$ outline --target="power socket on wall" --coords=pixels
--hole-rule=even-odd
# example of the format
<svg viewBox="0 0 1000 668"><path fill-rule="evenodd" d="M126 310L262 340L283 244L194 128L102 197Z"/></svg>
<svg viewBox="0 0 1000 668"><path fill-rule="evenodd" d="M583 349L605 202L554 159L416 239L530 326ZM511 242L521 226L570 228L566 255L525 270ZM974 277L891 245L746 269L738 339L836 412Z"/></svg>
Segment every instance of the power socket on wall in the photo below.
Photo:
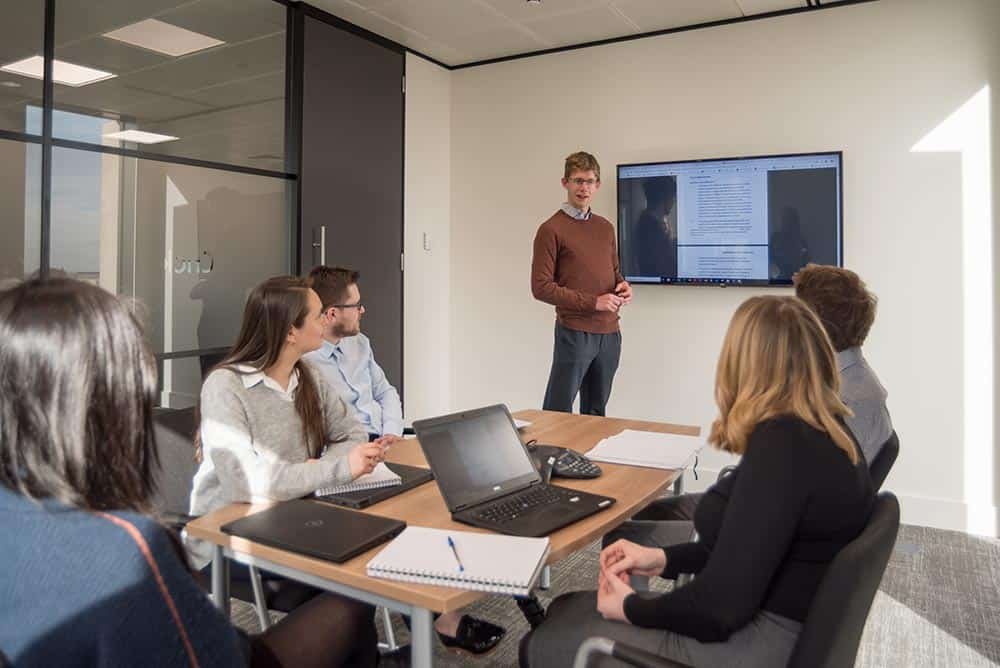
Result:
<svg viewBox="0 0 1000 668"><path fill-rule="evenodd" d="M423 248L426 252L431 250L430 240L430 236L427 232L423 232Z"/></svg>

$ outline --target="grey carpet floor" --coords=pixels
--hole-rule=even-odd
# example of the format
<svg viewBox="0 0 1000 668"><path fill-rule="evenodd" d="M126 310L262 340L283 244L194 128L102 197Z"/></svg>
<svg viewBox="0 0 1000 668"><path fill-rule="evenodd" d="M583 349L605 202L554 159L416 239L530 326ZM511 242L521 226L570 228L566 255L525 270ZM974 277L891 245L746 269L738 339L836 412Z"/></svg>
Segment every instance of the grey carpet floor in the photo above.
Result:
<svg viewBox="0 0 1000 668"><path fill-rule="evenodd" d="M1000 541L954 532L904 525L900 530L898 541L867 622L856 666L867 668L894 666L917 667L967 667L1000 666ZM488 596L470 608L469 613L505 626L509 633L494 652L480 659L453 654L437 643L435 662L436 666L516 666L518 642L528 627L512 599ZM598 547L596 543L552 567L552 589L539 595L546 606L555 594L595 587ZM257 621L251 606L234 600L233 621L250 632L257 630ZM393 616L397 638L405 642L409 635L397 616ZM670 585L660 580L653 587L664 590Z"/></svg>

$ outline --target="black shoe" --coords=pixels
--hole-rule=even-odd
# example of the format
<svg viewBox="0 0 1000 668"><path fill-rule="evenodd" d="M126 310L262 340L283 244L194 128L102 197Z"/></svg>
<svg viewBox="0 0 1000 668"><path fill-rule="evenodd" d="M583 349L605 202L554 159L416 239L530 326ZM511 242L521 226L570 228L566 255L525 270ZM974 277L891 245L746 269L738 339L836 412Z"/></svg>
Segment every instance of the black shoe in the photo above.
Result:
<svg viewBox="0 0 1000 668"><path fill-rule="evenodd" d="M545 620L546 612L537 596L531 594L527 597L515 597L515 601L529 625L531 629L535 629Z"/></svg>
<svg viewBox="0 0 1000 668"><path fill-rule="evenodd" d="M438 637L445 646L454 649L460 649L475 655L481 655L494 649L507 632L505 628L464 614L460 619L455 637L451 637L438 633Z"/></svg>

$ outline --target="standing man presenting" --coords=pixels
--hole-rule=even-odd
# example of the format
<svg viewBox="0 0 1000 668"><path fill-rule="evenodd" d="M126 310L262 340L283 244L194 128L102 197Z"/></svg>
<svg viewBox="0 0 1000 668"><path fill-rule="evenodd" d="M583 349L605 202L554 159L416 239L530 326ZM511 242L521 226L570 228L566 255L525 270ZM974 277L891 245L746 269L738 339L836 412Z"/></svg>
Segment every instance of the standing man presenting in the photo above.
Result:
<svg viewBox="0 0 1000 668"><path fill-rule="evenodd" d="M587 152L578 152L566 157L562 184L567 193L567 202L539 227L534 243L531 277L532 295L539 300L556 306L557 321L555 327L553 360L543 405L544 410L571 412L574 399L580 393L580 413L603 416L620 358L621 342L618 310L632 300L632 289L620 273L614 228L608 220L591 212L591 201L600 186L600 167L595 157Z"/></svg>

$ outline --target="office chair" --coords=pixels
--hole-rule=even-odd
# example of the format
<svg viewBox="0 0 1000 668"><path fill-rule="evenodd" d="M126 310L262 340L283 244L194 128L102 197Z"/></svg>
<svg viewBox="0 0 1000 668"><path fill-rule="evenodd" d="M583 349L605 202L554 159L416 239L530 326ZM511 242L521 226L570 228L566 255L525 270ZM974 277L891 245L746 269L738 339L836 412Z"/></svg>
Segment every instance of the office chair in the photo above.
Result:
<svg viewBox="0 0 1000 668"><path fill-rule="evenodd" d="M891 492L883 492L878 495L871 515L862 533L842 549L832 561L814 597L787 668L853 668L866 621L875 595L894 547L900 523L899 502ZM637 668L663 668L681 665L622 643L599 637L591 637L581 644L574 659L574 668L585 668L594 655L612 656Z"/></svg>
<svg viewBox="0 0 1000 668"><path fill-rule="evenodd" d="M193 446L193 436L197 427L195 407L182 409L154 409L154 428L161 465L161 472L152 506L162 522L179 532L195 517L187 514L194 475L197 469ZM250 565L250 582L235 581L230 584L230 595L254 606L262 630L269 628L272 622L269 609L287 613L308 601L318 592L315 588L290 580L263 580L258 569ZM382 607L383 620L386 631L386 647L391 650L398 648L387 609ZM199 572L194 575L204 586L208 584Z"/></svg>
<svg viewBox="0 0 1000 668"><path fill-rule="evenodd" d="M894 430L871 463L869 469L874 489L877 493L881 488L886 478L898 456L899 452L899 442L897 434Z"/></svg>

